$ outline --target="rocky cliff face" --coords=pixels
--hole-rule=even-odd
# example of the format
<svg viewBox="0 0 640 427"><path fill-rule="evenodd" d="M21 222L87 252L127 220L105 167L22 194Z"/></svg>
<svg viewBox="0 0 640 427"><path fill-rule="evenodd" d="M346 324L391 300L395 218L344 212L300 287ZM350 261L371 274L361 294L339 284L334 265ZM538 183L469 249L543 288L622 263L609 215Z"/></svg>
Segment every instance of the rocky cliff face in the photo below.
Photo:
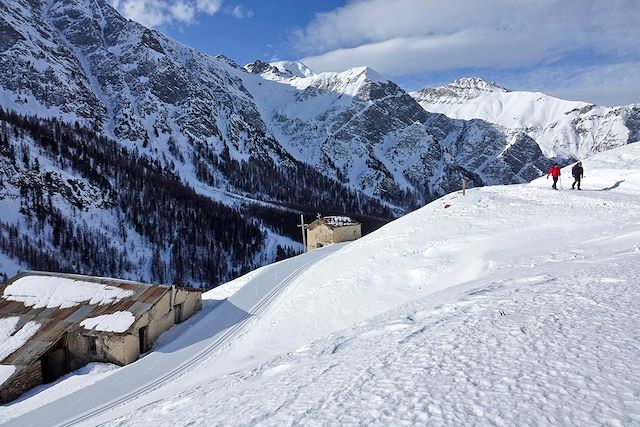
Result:
<svg viewBox="0 0 640 427"><path fill-rule="evenodd" d="M523 132L506 133L499 127L481 120L467 121L451 119L443 115L428 113L407 93L394 83L366 67L335 73L292 75L274 64L267 66L258 62L244 67L249 71L260 76L261 80L243 77L245 84L253 94L263 116L286 149L295 157L315 165L324 173L346 182L372 195L401 205L410 199L419 203L459 188L462 176L472 185L525 182L538 176L549 164L536 143Z"/></svg>
<svg viewBox="0 0 640 427"><path fill-rule="evenodd" d="M129 146L155 153L176 151L189 158L196 142L209 145L219 153L227 145L235 152L257 157L268 156L283 160L288 156L271 137L242 82L225 71L229 63L199 53L121 16L103 0L56 0L49 2L30 2L16 0L2 5L1 16L3 59L1 67L2 106L26 113L38 112L85 125L109 135Z"/></svg>
<svg viewBox="0 0 640 427"><path fill-rule="evenodd" d="M46 2L16 0L0 3L0 107L6 112L12 110L29 117L13 116L2 124L3 151L0 155L0 207L4 215L0 231L0 272L11 272L20 267L66 269L156 281L177 281L209 286L245 270L267 263L295 248L297 212L346 212L388 218L392 215L380 203L358 194L292 157L274 138L241 79L234 74L238 66L225 57L209 57L123 18L104 1L53 0ZM114 263L101 259L85 260L80 253L63 255L53 243L52 229L63 224L68 236L86 235L84 250L99 254L104 235L117 236L110 256ZM58 255L55 260L38 256L38 246ZM54 118L68 123L61 139L59 125L43 119ZM137 168L135 185L121 179L134 173L123 168ZM176 243L177 236L185 236L186 246ZM305 192L291 191L305 182ZM39 216L39 226L33 227L33 215ZM136 166L128 165L123 159L135 159ZM86 143L81 142L88 131L93 132ZM94 153L104 143L105 153ZM135 196L133 188L148 194ZM168 215L168 205L177 209ZM11 242L21 242L18 249ZM104 161L111 169L107 174Z"/></svg>

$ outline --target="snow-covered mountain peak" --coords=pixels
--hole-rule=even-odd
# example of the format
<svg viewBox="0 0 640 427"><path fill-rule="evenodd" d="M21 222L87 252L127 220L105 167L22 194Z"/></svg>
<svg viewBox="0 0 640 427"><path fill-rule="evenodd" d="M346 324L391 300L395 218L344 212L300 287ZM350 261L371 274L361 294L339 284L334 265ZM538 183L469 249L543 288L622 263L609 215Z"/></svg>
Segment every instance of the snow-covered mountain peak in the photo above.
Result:
<svg viewBox="0 0 640 427"><path fill-rule="evenodd" d="M444 86L433 88L424 88L413 93L413 95L419 102L444 99L451 103L463 102L469 100L477 98L484 95L498 93L496 94L511 92L495 82L489 82L479 77L466 77L460 78Z"/></svg>
<svg viewBox="0 0 640 427"><path fill-rule="evenodd" d="M508 90L502 86L494 82L489 82L483 78L477 77L463 77L455 80L451 83L445 86L452 89L465 90L476 90L484 92L508 92Z"/></svg>
<svg viewBox="0 0 640 427"><path fill-rule="evenodd" d="M305 86L314 86L322 90L328 90L343 93L355 97L372 86L390 84L389 80L385 78L374 70L366 66L352 68L342 72L327 72L315 75L305 79L297 84L298 87Z"/></svg>
<svg viewBox="0 0 640 427"><path fill-rule="evenodd" d="M269 64L275 67L282 72L290 74L293 77L299 77L303 78L305 77L309 77L315 74L311 69L304 64L300 62L296 61L277 61Z"/></svg>
<svg viewBox="0 0 640 427"><path fill-rule="evenodd" d="M223 54L219 54L215 56L216 59L232 67L237 69L242 68L232 59Z"/></svg>
<svg viewBox="0 0 640 427"><path fill-rule="evenodd" d="M385 83L389 81L389 80L371 68L367 66L361 67L355 67L345 71L346 72L341 73L342 75L351 77L352 75L356 79L363 79L369 81L373 83Z"/></svg>
<svg viewBox="0 0 640 427"><path fill-rule="evenodd" d="M271 63L267 63L257 59L255 62L245 65L244 69L253 74L257 74L266 79L277 81L284 81L295 78L304 78L313 76L315 73L303 63L295 61L280 61Z"/></svg>
<svg viewBox="0 0 640 427"><path fill-rule="evenodd" d="M333 91L355 95L361 87L367 84L387 84L389 80L368 66L354 67L341 72L331 72L315 73L303 63L295 61L283 61L267 63L257 59L254 63L245 65L244 69L253 74L257 74L268 80L284 82L301 89L314 86L319 89Z"/></svg>

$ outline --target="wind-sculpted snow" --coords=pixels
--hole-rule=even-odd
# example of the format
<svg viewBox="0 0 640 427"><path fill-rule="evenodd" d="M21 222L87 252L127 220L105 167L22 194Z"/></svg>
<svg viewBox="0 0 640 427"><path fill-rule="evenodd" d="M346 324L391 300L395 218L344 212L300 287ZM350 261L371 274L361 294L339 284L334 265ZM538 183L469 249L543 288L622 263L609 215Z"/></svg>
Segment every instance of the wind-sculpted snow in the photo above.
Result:
<svg viewBox="0 0 640 427"><path fill-rule="evenodd" d="M436 305L428 301L414 303L335 334L249 370L240 371L146 407L109 425L158 425L205 423L228 425L291 425L295 424L380 425L562 424L568 420L572 423L633 425L640 420L640 399L637 394L640 377L636 368L640 358L634 338L640 311L634 300L638 298L637 282L630 278L640 276L636 254L618 258L616 266L602 266L608 258L586 260L597 263L597 268L578 263L562 265L578 269L572 275L539 275L542 271L533 271L516 279L489 280L475 283L455 301Z"/></svg>

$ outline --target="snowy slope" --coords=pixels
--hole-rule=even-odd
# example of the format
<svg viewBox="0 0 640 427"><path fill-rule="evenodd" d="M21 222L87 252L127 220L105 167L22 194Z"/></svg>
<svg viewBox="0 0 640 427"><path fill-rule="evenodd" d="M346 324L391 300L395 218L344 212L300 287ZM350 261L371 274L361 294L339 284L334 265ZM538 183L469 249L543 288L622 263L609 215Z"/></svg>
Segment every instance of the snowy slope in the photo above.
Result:
<svg viewBox="0 0 640 427"><path fill-rule="evenodd" d="M116 425L229 424L233 425L348 424L475 424L562 424L566 423L631 425L640 422L640 377L636 368L640 361L636 335L640 322L640 268L640 144L635 143L586 159L583 191L553 191L545 178L526 185L486 187L446 196L329 255L286 285L270 307L252 320L252 326L200 366L171 383L88 421L87 425L113 420ZM255 292L256 282L249 277L237 297Z"/></svg>
<svg viewBox="0 0 640 427"><path fill-rule="evenodd" d="M281 351L285 343L288 350L401 304L476 278L490 276L506 264L525 263L524 259L547 258L546 251L571 251L574 246L589 239L588 229L597 237L607 227L612 215L620 215L616 223L624 224L625 230L632 229L639 222L640 143L601 154L584 162L585 176L582 193L549 193L545 187L551 184L543 178L525 186L499 186L474 190L464 197L457 193L451 194L389 224L377 232L363 238L319 264L312 267L299 280L282 304L269 313L269 319L256 326L247 344L254 351ZM563 170L565 188L570 187L570 167ZM294 331L274 342L271 338L281 330ZM304 313L304 323L290 314L294 311ZM584 220L577 220L576 215L584 215Z"/></svg>
<svg viewBox="0 0 640 427"><path fill-rule="evenodd" d="M80 390L75 390L37 411L26 413L30 408L28 401L23 401L10 411L0 412L0 419L3 423L21 414L20 418L12 420L10 424L27 425L47 425L59 423L63 421L77 423L89 420L103 413L108 413L129 400L134 400L176 380L205 362L214 354L250 327L267 310L282 291L309 265L314 263L342 247L342 243L295 257L258 270L247 284L223 301L219 301L220 292L216 290L202 296L205 301L202 311L181 325L168 332L172 339L162 336L153 351L137 362L123 367L95 385L86 385ZM176 330L183 332L176 335Z"/></svg>
<svg viewBox="0 0 640 427"><path fill-rule="evenodd" d="M481 119L502 126L511 131L524 132L538 143L545 155L550 156L581 158L640 139L640 105L613 107L598 106L581 102L563 100L538 92L510 91L494 83L490 83L480 78L462 78L442 87L422 89L411 94L425 110L443 114L456 119Z"/></svg>

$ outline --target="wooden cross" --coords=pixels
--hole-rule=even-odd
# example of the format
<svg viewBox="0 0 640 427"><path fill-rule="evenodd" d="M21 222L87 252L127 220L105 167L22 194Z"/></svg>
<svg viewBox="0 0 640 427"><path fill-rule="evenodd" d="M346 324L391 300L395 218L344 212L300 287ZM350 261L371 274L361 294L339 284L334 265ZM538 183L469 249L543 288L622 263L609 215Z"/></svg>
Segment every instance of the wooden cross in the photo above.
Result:
<svg viewBox="0 0 640 427"><path fill-rule="evenodd" d="M305 224L304 220L304 216L301 212L301 223L296 226L301 228L303 244L304 248L303 251L306 252L307 250L306 234L305 231L307 228L309 224Z"/></svg>

